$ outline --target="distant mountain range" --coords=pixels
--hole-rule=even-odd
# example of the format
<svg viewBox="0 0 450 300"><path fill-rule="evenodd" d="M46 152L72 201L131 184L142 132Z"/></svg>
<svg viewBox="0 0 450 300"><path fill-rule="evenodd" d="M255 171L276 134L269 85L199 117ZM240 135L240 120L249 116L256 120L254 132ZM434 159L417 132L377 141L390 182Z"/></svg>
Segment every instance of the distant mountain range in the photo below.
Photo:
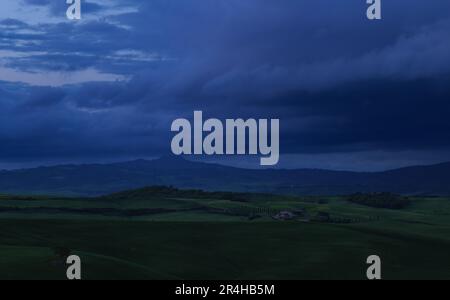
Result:
<svg viewBox="0 0 450 300"><path fill-rule="evenodd" d="M413 195L450 195L450 163L446 163L429 166L417 166L375 173L304 169L292 170L256 170L242 169L220 165L195 162L176 157L166 157L156 160L139 160L120 163L104 164L66 165L28 169L0 171L0 194L45 194L75 196L96 196L125 190L157 185L165 185L185 189L202 189L208 191L254 192L284 194L311 195L338 195L359 192L389 192Z"/></svg>

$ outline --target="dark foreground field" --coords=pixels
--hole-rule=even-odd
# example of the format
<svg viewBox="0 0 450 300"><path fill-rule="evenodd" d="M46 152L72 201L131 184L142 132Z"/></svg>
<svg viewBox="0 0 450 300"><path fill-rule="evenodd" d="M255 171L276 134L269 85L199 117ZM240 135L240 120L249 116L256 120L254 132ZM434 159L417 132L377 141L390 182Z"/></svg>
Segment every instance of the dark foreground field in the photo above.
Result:
<svg viewBox="0 0 450 300"><path fill-rule="evenodd" d="M261 196L245 201L241 199L223 200L230 195L197 195L197 199L134 195L132 200L121 197L106 199L48 199L2 198L0 205L0 279L65 279L65 268L61 256L65 253L78 254L82 260L82 274L84 279L365 279L367 256L377 253L382 259L383 275L384 279L450 279L450 201L444 198L426 199L413 199L410 207L400 210L373 208L350 203L342 198L330 198L325 200ZM267 206L273 209L307 209L311 214L327 212L333 218L326 222L311 220L276 221L264 215L255 219L238 214L247 207L257 207L256 212ZM220 214L218 210L204 209L237 206L233 213ZM135 214L144 207L173 209L169 211L146 211ZM86 212L80 207L91 207ZM97 210L108 206L110 210ZM342 223L344 219L351 222Z"/></svg>

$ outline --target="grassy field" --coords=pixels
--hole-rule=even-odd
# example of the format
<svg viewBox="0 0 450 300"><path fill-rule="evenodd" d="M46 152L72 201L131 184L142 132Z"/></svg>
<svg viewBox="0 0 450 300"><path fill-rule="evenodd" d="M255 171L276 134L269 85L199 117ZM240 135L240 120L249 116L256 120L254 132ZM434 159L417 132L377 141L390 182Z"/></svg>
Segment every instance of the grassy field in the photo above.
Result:
<svg viewBox="0 0 450 300"><path fill-rule="evenodd" d="M65 267L57 249L65 249L82 257L83 279L364 279L367 266L364 262L369 255L376 254L382 258L384 279L450 279L450 200L445 198L412 198L410 207L400 210L373 208L350 203L343 197L316 198L312 197L281 197L266 195L241 195L238 200L226 200L231 195L212 195L166 194L147 191L138 195L100 198L94 199L22 198L6 196L0 198L0 279L65 279ZM281 210L294 211L303 210L308 213L308 218L280 221L272 219L269 215ZM324 222L313 218L318 213L327 213L331 220ZM262 212L258 218L248 218L254 211ZM345 224L339 220L349 220Z"/></svg>

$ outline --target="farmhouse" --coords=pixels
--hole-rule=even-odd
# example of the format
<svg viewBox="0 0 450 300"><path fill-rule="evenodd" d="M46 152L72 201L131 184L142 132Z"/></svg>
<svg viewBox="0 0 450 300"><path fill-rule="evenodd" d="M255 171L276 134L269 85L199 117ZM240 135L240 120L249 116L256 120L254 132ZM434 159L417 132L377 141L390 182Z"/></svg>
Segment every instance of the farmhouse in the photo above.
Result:
<svg viewBox="0 0 450 300"><path fill-rule="evenodd" d="M296 218L298 216L293 213L288 211L283 211L277 214L278 215L273 216L274 219L279 220L292 220Z"/></svg>

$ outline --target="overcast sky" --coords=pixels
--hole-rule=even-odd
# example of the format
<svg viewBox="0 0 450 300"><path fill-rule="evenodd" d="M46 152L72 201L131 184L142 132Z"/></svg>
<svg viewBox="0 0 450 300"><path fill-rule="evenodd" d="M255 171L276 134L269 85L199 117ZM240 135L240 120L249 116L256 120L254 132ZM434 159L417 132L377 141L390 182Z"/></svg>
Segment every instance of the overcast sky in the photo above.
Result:
<svg viewBox="0 0 450 300"><path fill-rule="evenodd" d="M450 160L450 0L383 0L383 21L370 22L365 18L366 0L302 0L95 0L83 1L83 21L67 21L65 0L2 0L0 4L0 169L72 162L101 162L157 157L170 151L170 124L176 118L192 116L194 110L204 110L205 117L280 118L282 158L279 167L298 167L358 170L380 170L415 164L428 164ZM222 157L209 160L247 167L255 166L251 159Z"/></svg>

